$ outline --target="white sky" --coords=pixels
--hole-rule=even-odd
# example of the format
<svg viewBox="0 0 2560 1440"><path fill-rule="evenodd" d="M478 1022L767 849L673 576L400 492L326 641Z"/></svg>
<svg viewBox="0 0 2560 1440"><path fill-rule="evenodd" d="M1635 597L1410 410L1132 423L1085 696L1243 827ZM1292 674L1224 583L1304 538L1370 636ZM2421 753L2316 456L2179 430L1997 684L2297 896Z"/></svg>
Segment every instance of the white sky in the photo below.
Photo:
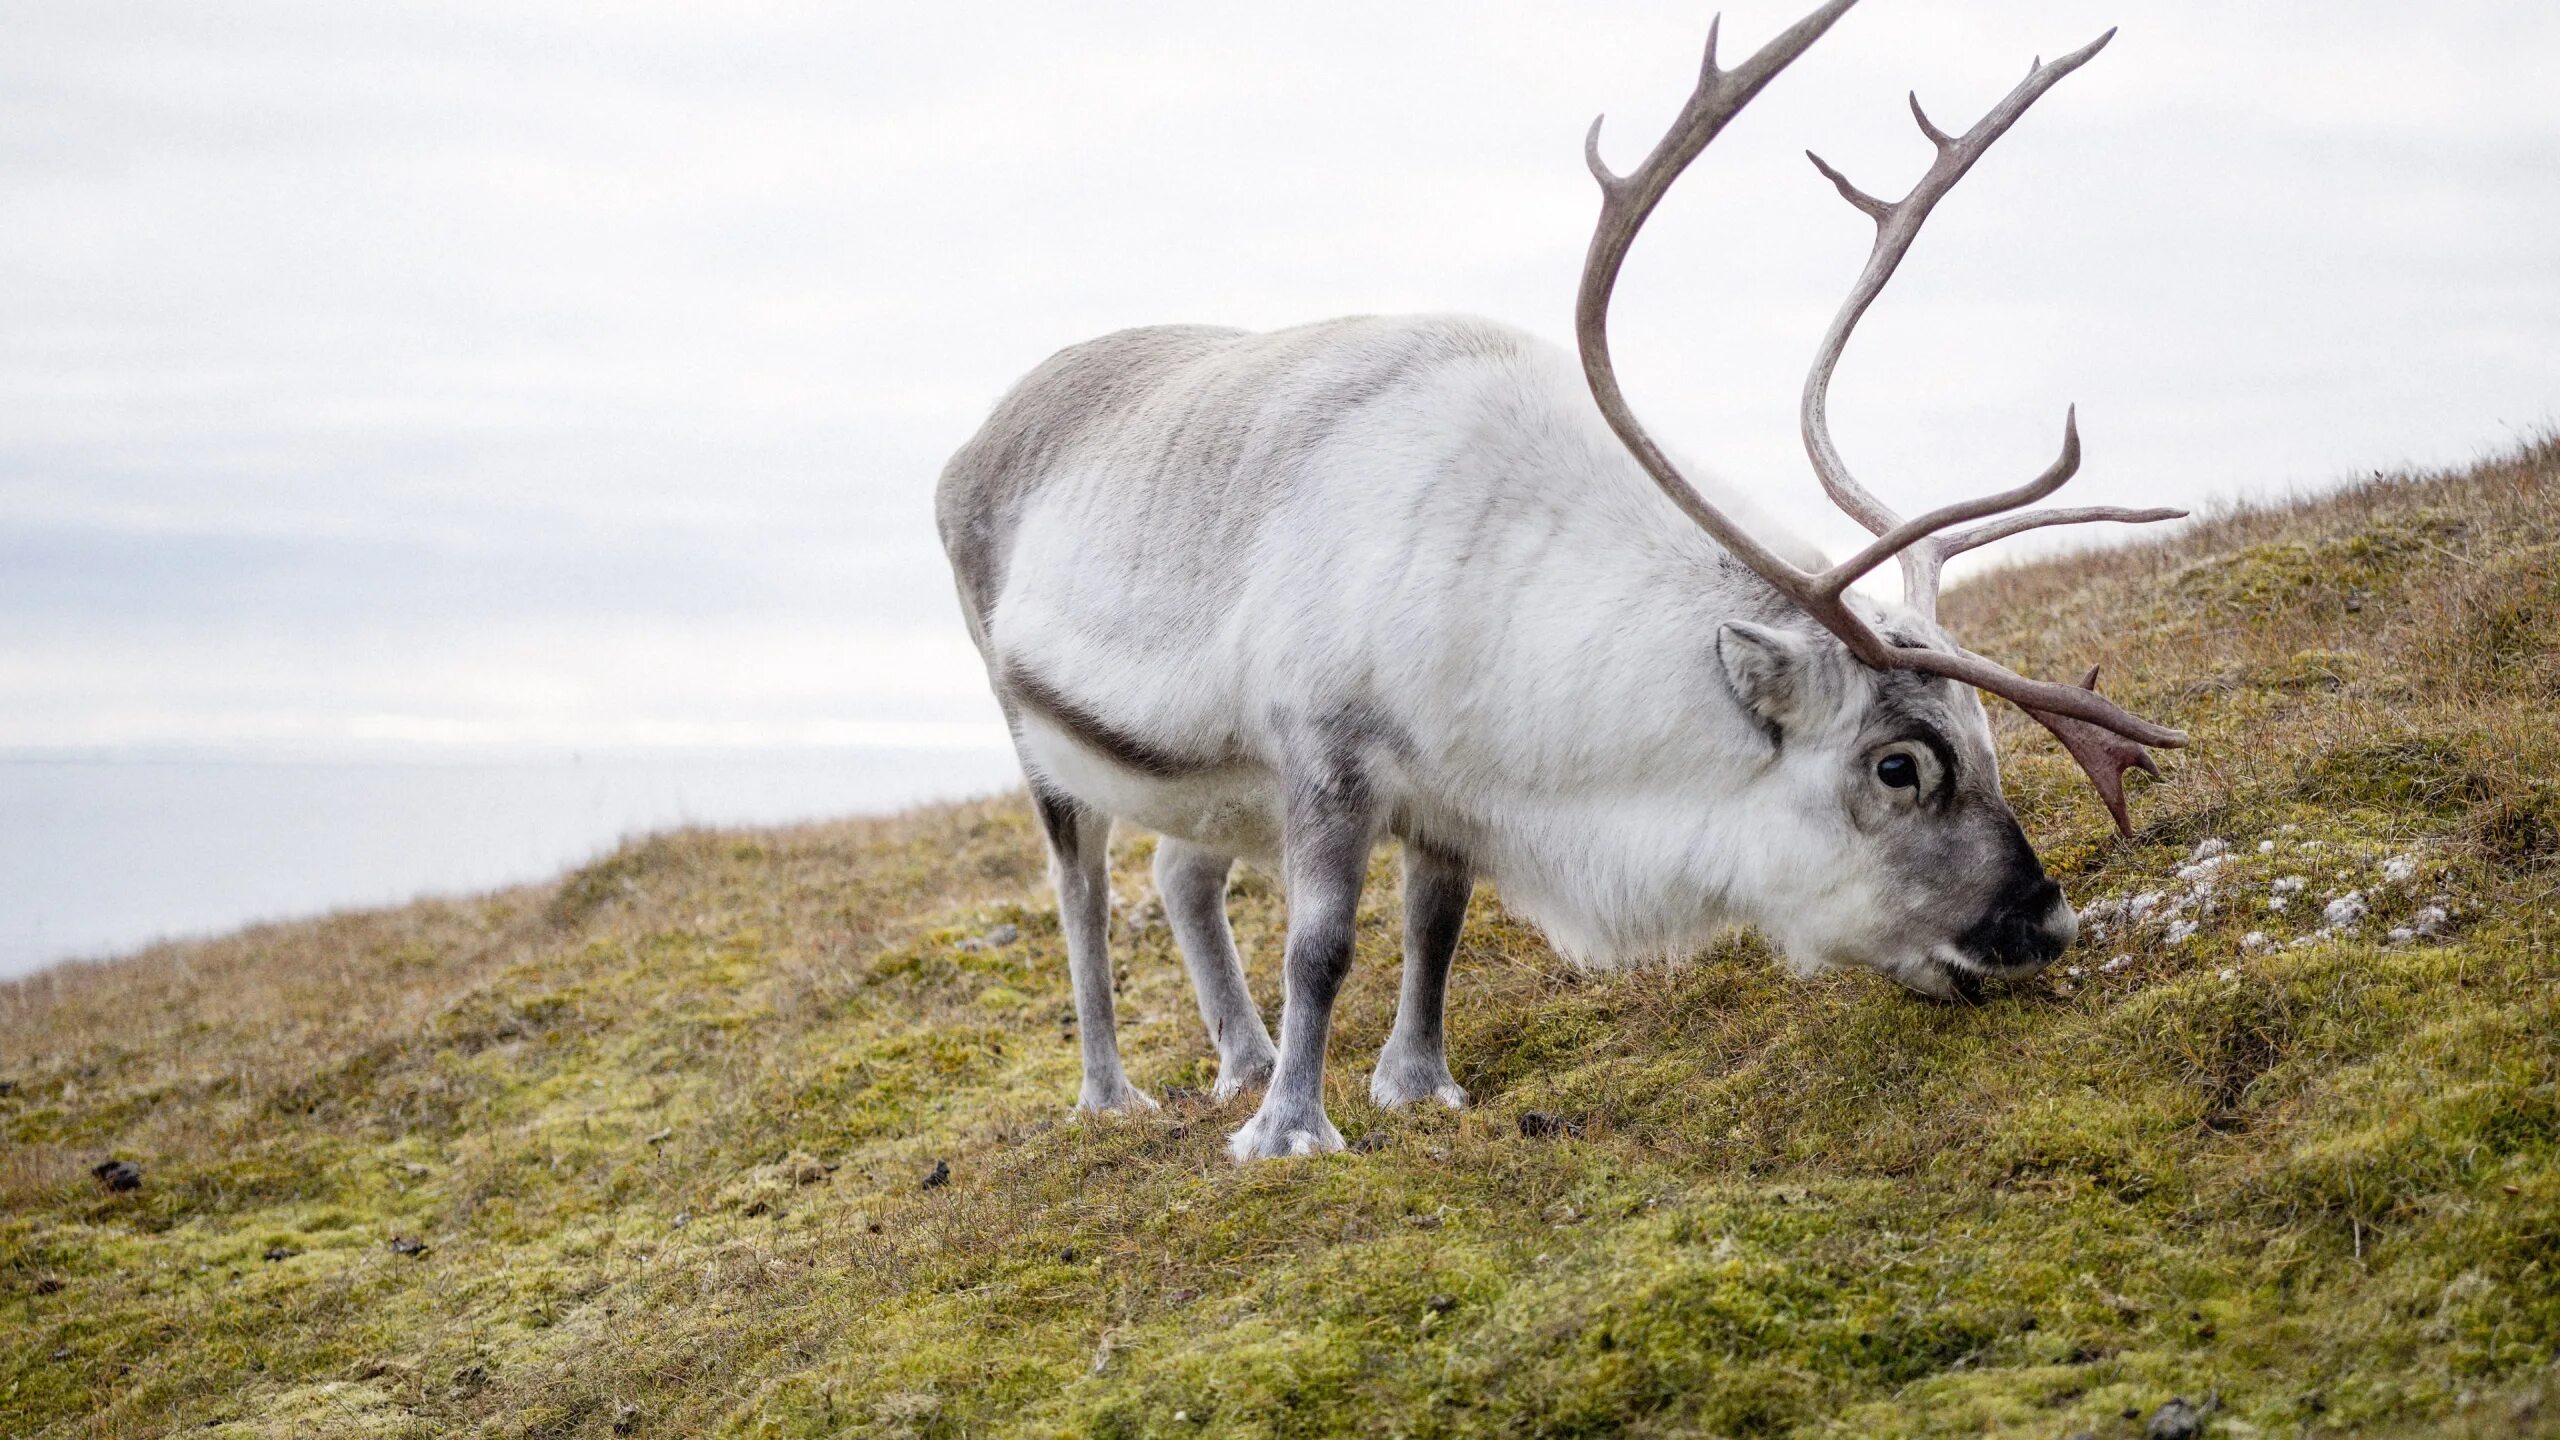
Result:
<svg viewBox="0 0 2560 1440"><path fill-rule="evenodd" d="M1578 151L1593 112L1621 169L1645 149L1690 85L1707 7L1670 3L759 5L0 2L0 746L237 742L740 743L983 736L991 714L929 523L933 476L1004 386L1056 346L1124 325L1188 319L1270 327L1357 311L1474 310L1562 339L1596 198ZM1948 201L1853 346L1833 398L1840 443L1865 479L1909 508L2022 479L2049 460L2065 402L2080 401L2089 455L2078 502L2181 503L2328 482L2375 467L2461 461L2552 423L2560 395L2560 8L2544 3L2233 5L2227 0L1867 0L1764 96L1697 166L1637 248L1619 302L1620 367L1651 425L1835 547L1849 534L1815 502L1791 414L1806 355L1864 253L1868 228L1803 162L1811 145L1873 192L1898 196L1927 159L1900 98L1915 85L1941 124L1962 128L2027 68L2121 21L2117 43L2050 94ZM1728 12L1727 58L1754 48L1811 1L1742 0Z"/></svg>

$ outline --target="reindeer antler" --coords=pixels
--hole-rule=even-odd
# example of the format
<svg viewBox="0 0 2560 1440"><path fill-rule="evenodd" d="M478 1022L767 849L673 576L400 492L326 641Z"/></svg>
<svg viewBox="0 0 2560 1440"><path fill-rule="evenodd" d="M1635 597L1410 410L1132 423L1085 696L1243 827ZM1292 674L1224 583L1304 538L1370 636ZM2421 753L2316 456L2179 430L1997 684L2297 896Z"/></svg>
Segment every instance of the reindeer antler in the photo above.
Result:
<svg viewBox="0 0 2560 1440"><path fill-rule="evenodd" d="M1934 126L1913 95L1911 111L1938 155L1908 196L1891 204L1864 193L1816 155L1809 158L1850 203L1876 222L1876 238L1865 268L1827 331L1806 379L1800 413L1805 446L1827 495L1877 538L1852 557L1817 573L1803 570L1772 552L1700 494L1641 427L1617 383L1607 339L1608 305L1626 252L1671 183L1752 97L1826 31L1857 0L1831 0L1732 70L1721 69L1715 56L1719 24L1711 24L1699 81L1673 125L1633 173L1612 173L1598 155L1599 120L1586 140L1586 160L1604 195L1577 299L1577 333L1584 369L1604 416L1632 454L1675 504L1738 559L1832 632L1865 664L1942 675L2011 700L2055 734L2085 771L2122 832L2130 833L2121 782L2127 768L2158 773L2144 746L2183 746L2185 734L2135 716L2097 695L2095 669L2078 687L2029 679L1969 651L1896 646L1877 634L1842 599L1849 585L1890 557L1902 560L1907 603L1934 618L1941 567L1956 554L2031 528L2089 521L2145 522L2180 517L2184 511L2089 507L2020 511L2058 490L2079 468L2076 410L2066 417L2061 455L2040 476L2014 489L1941 507L1906 522L1852 477L1829 437L1826 408L1830 377L1856 324L1888 282L1933 207L2038 97L2105 47L2115 31L2048 65L2039 60L2016 88L1966 133L1954 137Z"/></svg>

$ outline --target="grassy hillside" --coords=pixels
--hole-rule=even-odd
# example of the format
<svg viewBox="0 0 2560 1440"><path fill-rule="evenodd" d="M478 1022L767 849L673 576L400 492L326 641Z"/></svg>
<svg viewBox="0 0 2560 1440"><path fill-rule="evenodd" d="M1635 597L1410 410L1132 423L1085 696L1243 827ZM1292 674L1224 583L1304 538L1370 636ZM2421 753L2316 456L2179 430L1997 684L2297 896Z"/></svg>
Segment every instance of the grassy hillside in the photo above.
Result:
<svg viewBox="0 0 2560 1440"><path fill-rule="evenodd" d="M542 888L262 929L0 987L0 1432L14 1436L879 1435L2133 1435L2174 1394L2196 1403L2215 1434L2560 1434L2560 735L2560 444L2460 475L2385 478L2306 505L2231 513L2166 544L2004 572L1949 597L1955 628L2031 673L2106 660L2111 692L2199 737L2135 803L2141 833L2118 841L2059 753L2003 712L2014 798L2073 898L2112 917L2049 977L1963 1009L1928 1006L1855 974L1799 984L1742 941L1672 971L1577 979L1483 897L1460 955L1450 1052L1472 1112L1384 1115L1364 1095L1395 992L1393 868L1379 862L1334 1051L1332 1106L1353 1153L1237 1170L1220 1144L1245 1111L1199 1098L1214 1069L1146 878L1146 838L1118 847L1125 1034L1135 1078L1169 1102L1156 1118L1078 1123L1064 963L1025 805L1011 799L836 826L652 838ZM1235 923L1267 1002L1283 915L1268 883L1242 880ZM92 1176L110 1158L140 1167L131 1190Z"/></svg>

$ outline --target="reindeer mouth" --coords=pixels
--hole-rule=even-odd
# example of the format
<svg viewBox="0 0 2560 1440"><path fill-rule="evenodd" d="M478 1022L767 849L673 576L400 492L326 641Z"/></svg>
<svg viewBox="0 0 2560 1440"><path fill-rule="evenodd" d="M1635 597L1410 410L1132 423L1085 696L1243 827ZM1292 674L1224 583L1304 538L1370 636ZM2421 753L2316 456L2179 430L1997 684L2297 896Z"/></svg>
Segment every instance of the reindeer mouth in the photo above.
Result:
<svg viewBox="0 0 2560 1440"><path fill-rule="evenodd" d="M1983 997L1984 976L1977 971L1966 967L1941 964L1939 968L1945 977L1951 992L1950 1000L1966 1004L1979 1004Z"/></svg>
<svg viewBox="0 0 2560 1440"><path fill-rule="evenodd" d="M1920 966L1916 966L1919 982L1904 981L1908 990L1939 1003L1982 1004L1988 984L2012 982L2039 972L2046 962L2039 958L2022 964L2007 964L1975 957L1955 945L1933 946Z"/></svg>

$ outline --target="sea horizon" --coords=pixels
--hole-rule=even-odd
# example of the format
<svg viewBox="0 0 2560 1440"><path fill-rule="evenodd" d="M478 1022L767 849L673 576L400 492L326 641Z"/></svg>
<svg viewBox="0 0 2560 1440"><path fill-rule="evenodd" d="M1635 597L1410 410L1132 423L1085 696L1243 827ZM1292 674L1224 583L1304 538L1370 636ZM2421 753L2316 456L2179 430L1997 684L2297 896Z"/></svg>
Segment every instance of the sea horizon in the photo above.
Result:
<svg viewBox="0 0 2560 1440"><path fill-rule="evenodd" d="M961 729L914 744L609 745L234 742L0 747L0 982L62 964L115 959L161 942L210 937L256 924L461 895L541 881L644 834L685 827L758 827L873 815L1000 792L1020 784L1010 749Z"/></svg>

